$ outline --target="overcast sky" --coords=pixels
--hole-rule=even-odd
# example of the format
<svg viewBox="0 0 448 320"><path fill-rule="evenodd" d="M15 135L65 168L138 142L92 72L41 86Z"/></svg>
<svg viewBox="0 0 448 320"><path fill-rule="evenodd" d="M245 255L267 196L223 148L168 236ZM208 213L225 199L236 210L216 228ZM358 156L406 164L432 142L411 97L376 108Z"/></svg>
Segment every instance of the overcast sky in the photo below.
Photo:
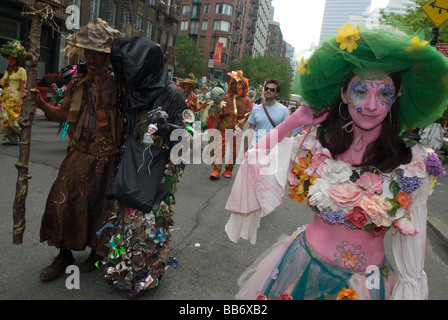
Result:
<svg viewBox="0 0 448 320"><path fill-rule="evenodd" d="M284 40L295 47L295 53L298 58L308 55L307 50L312 47L312 43L317 44L319 40L322 21L325 4L325 0L273 0L272 4L275 9L274 20L280 23L281 28ZM376 7L383 8L388 5L389 0L372 0L372 10Z"/></svg>

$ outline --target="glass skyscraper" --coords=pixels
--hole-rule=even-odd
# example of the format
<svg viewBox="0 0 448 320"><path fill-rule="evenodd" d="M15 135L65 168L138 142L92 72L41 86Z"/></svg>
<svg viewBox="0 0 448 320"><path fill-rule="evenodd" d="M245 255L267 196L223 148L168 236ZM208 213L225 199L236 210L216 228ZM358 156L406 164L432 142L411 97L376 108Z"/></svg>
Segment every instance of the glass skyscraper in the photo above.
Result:
<svg viewBox="0 0 448 320"><path fill-rule="evenodd" d="M366 11L371 4L371 0L326 0L326 3L324 12L322 25L320 38L320 42L324 41L328 38L337 35L337 28L343 28L348 21L351 15L362 15L363 12Z"/></svg>

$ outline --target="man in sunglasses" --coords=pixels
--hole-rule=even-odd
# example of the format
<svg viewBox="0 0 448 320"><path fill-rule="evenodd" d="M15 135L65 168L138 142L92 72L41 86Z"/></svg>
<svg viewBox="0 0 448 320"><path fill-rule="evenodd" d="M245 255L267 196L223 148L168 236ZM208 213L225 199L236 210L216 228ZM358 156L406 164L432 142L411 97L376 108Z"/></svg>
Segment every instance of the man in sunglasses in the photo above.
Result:
<svg viewBox="0 0 448 320"><path fill-rule="evenodd" d="M248 148L248 141L251 141L250 147L254 146L260 139L272 129L278 125L288 117L289 113L287 107L276 101L276 99L280 93L280 85L276 79L266 79L264 86L264 97L261 104L254 106L248 120L249 124L249 129L245 143L245 152Z"/></svg>

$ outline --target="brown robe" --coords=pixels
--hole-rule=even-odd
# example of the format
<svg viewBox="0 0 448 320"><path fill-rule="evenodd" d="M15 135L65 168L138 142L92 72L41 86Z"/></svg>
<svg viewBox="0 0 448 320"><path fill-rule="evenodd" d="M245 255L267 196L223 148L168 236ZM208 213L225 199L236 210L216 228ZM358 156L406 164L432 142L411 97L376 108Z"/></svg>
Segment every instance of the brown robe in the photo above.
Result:
<svg viewBox="0 0 448 320"><path fill-rule="evenodd" d="M69 130L70 142L66 156L62 163L57 177L50 191L42 221L40 235L41 241L47 241L48 245L63 249L84 250L87 245L95 250L97 254L103 255L107 252L104 246L108 241L111 228L107 228L107 222L110 217L117 209L116 201L106 199L107 192L113 182L117 167L124 134L124 116L117 108L117 83L112 79L101 88L101 96L94 94L95 87L92 80L88 80L82 84L82 101L74 117L75 121L71 122ZM71 108L75 99L73 95ZM97 107L100 102L101 108ZM102 122L100 126L98 119Z"/></svg>

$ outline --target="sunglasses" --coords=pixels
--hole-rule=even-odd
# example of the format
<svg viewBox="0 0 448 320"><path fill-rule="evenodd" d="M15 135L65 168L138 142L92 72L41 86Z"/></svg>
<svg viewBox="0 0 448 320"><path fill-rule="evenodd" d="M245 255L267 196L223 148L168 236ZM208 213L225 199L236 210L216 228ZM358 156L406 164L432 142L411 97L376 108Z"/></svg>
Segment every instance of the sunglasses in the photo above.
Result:
<svg viewBox="0 0 448 320"><path fill-rule="evenodd" d="M265 87L265 91L269 91L275 93L276 92L276 88Z"/></svg>

